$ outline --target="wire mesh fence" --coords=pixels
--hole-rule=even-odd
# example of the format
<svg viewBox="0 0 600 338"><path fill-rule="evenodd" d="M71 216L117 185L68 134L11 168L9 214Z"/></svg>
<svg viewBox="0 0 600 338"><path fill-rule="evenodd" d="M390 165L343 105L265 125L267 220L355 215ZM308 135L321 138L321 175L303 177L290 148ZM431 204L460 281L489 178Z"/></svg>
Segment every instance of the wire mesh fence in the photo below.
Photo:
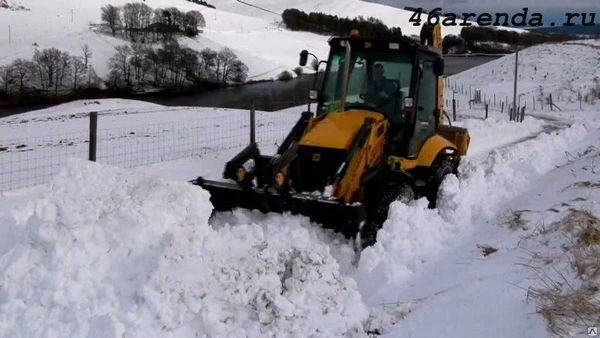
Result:
<svg viewBox="0 0 600 338"><path fill-rule="evenodd" d="M7 141L0 141L0 191L4 191L42 184L52 178L69 158L88 158L88 136L86 132L75 132L66 134L41 136L15 139Z"/></svg>
<svg viewBox="0 0 600 338"><path fill-rule="evenodd" d="M103 124L103 115L99 115L97 131L93 134L89 130L80 130L76 132L17 139L0 139L0 192L24 188L46 183L63 167L69 158L90 159L90 153L94 153L96 162L127 168L141 166L243 147L250 143L250 112L237 111L206 117L184 119L177 121L158 123L146 123L120 127ZM261 112L254 114L256 142L262 147L280 143L300 116L298 112ZM90 144L90 139L97 141Z"/></svg>
<svg viewBox="0 0 600 338"><path fill-rule="evenodd" d="M532 88L526 88L524 92L519 89L515 98L514 96L512 83L502 90L499 90L495 93L489 93L475 86L468 85L446 78L444 85L453 95L445 98L445 106L452 108L452 102L455 94L459 94L463 96L463 101L457 98L455 104L459 106L473 108L482 108L487 106L489 110L509 114L518 115L526 112L558 112L569 111L573 112L589 109L596 109L597 105L600 101L600 79L594 79L593 83L576 90L571 88L554 88L556 93L539 93L540 90L532 90ZM516 114L513 113L514 106L517 106ZM522 122L523 116L522 114L520 118ZM512 115L511 120L516 119Z"/></svg>

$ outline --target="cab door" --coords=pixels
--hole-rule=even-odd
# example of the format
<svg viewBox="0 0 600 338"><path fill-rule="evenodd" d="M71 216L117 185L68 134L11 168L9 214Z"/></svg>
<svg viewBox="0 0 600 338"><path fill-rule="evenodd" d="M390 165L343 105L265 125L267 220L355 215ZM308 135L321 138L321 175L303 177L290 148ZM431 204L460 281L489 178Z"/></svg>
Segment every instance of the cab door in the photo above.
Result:
<svg viewBox="0 0 600 338"><path fill-rule="evenodd" d="M428 139L436 134L437 126L437 122L436 113L438 108L437 103L438 92L437 77L434 72L433 67L433 58L427 57L417 60L420 70L418 76L418 84L416 88L414 112L414 127L411 139L409 143L409 147L408 158L417 157L423 145Z"/></svg>

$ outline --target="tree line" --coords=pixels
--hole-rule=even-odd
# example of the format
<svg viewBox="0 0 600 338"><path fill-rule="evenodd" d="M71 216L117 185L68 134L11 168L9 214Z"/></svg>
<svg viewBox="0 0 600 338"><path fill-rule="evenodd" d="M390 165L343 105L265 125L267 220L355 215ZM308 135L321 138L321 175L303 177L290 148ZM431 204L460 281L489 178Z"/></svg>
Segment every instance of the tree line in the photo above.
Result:
<svg viewBox="0 0 600 338"><path fill-rule="evenodd" d="M195 10L184 12L175 7L163 8L154 9L142 2L128 3L122 6L108 5L101 7L101 20L107 27L113 36L117 36L117 32L123 38L129 39L133 42L148 43L156 42L160 40L166 41L171 39L176 34L183 34L190 37L197 36L200 32L199 28L203 28L206 24L203 16L200 12Z"/></svg>
<svg viewBox="0 0 600 338"><path fill-rule="evenodd" d="M388 39L404 39L401 28L397 27L388 27L379 19L372 17L365 18L361 16L351 19L326 14L318 12L312 12L308 13L295 9L286 9L282 14L282 20L288 29L295 31L305 31L318 34L349 35L353 29L357 29L362 37Z"/></svg>
<svg viewBox="0 0 600 338"><path fill-rule="evenodd" d="M177 40L173 39L163 43L158 49L138 43L118 46L115 53L109 60L110 71L107 84L111 88L130 88L136 86L146 86L181 89L193 85L198 85L208 83L224 85L231 83L242 83L246 81L249 69L236 55L230 48L225 47L218 52L208 48L199 51L180 45Z"/></svg>
<svg viewBox="0 0 600 338"><path fill-rule="evenodd" d="M115 54L108 60L109 72L107 79L100 78L89 62L93 54L88 44L81 48L81 55L74 55L56 48L36 50L31 60L19 58L8 64L0 67L0 98L45 97L71 95L91 90L98 91L105 87L109 90L139 92L149 88L180 90L191 87L221 87L233 83L242 83L246 81L249 69L236 55L231 49L226 47L218 51L207 48L199 51L180 45L176 38L162 42L159 47L137 43L131 43L117 46Z"/></svg>
<svg viewBox="0 0 600 338"><path fill-rule="evenodd" d="M81 49L81 55L74 55L56 48L49 48L35 51L31 61L20 57L7 65L0 67L0 94L5 97L38 94L46 95L51 94L58 95L66 91L75 91L87 88L97 88L101 82L94 69L89 63L92 53L87 43Z"/></svg>

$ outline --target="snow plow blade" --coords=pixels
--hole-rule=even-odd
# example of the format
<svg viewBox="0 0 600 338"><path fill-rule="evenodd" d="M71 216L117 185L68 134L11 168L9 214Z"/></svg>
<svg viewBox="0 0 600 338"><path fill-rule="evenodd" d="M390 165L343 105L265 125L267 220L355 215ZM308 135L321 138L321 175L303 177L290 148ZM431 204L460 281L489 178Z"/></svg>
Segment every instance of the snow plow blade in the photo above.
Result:
<svg viewBox="0 0 600 338"><path fill-rule="evenodd" d="M359 230L360 224L366 220L366 213L362 203L348 204L316 195L304 194L282 194L270 192L265 193L262 189L254 187L243 189L239 184L227 182L205 180L200 177L190 182L201 187L209 192L211 196L210 200L214 208L214 212L230 211L239 208L253 210L258 210L264 213L273 212L282 214L287 213L306 216L313 222L320 224L323 228L331 229L344 235L348 238L352 238Z"/></svg>

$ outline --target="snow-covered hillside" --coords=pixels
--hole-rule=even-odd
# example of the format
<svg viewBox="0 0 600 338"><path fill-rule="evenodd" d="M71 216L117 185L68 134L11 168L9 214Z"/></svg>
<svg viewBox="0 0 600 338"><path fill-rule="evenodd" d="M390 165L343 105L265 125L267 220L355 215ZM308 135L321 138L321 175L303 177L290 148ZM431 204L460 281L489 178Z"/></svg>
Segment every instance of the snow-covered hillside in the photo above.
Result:
<svg viewBox="0 0 600 338"><path fill-rule="evenodd" d="M467 127L472 137L468 154L461 164L458 177L450 176L444 181L437 210L430 210L423 199L406 205L395 202L374 246L364 250L357 265L350 242L304 218L237 210L208 220L207 192L183 182L201 175L220 176L224 163L248 141L246 115L241 111L185 107L166 108L131 101L99 100L100 107L81 101L0 121L0 135L31 138L63 130L86 132L85 111L100 110L99 126L112 136L116 127L125 137L120 140L106 139L102 145L131 151L130 158L154 152L161 155L181 149L187 151L200 144L240 138L241 144L228 150L208 153L131 169L81 161L60 162L62 169L47 185L0 194L0 337L93 336L111 337L286 336L368 337L368 333L392 337L549 337L549 319L555 330L570 330L570 336L585 336L585 326L598 320L598 288L597 263L600 204L599 174L600 113L597 105L578 111L551 112L548 107L526 116L522 123L509 122L506 114L493 109L484 121L482 105L460 104L454 125ZM262 145L268 154L305 107L295 107L282 112L258 114L266 129ZM63 141L52 144L37 142L21 153L15 170L35 174L27 166L55 165L55 160L36 160L36 152L70 155L73 144ZM556 45L543 61L570 71L554 74L554 82L574 81L582 64L572 64L566 52L574 46ZM498 95L508 89L497 84L486 87L484 72L501 73L507 67L502 60L482 65L470 75L481 80L471 83ZM228 126L214 119L241 116L245 117ZM153 148L160 135L170 136L163 147ZM13 154L0 152L1 168ZM170 122L182 124L180 130L165 128ZM467 81L469 77L451 77L449 81ZM454 93L464 103L469 94ZM84 160L86 151L73 153ZM565 324L571 318L577 326ZM548 284L549 279L564 282Z"/></svg>
<svg viewBox="0 0 600 338"><path fill-rule="evenodd" d="M518 89L521 105L526 104L530 112L534 106L540 110L543 105L548 106L550 94L554 104L559 107L554 111L565 110L579 110L581 100L581 107L600 106L600 49L600 40L583 40L561 43L540 45L524 49L519 53L518 72ZM451 82L456 82L465 88L480 89L489 100L495 95L498 102L508 97L509 103L512 103L513 92L515 55L513 54L487 63L483 66L470 69L451 77Z"/></svg>
<svg viewBox="0 0 600 338"><path fill-rule="evenodd" d="M216 10L183 0L144 0L145 4L153 8L176 7L184 11L199 10L207 21L205 31L195 38L180 38L181 43L198 50L208 47L217 51L227 45L249 68L249 79L255 80L276 78L284 69L289 71L298 66L298 53L303 49L308 49L320 58L326 58L328 37L309 33L287 31L280 23L280 16L250 7L234 0L215 2ZM55 47L75 55L81 55L81 48L85 43L90 46L94 55L90 61L99 76L105 77L108 72L108 60L115 52L114 47L129 42L104 34L98 34L89 25L100 22L100 7L108 4L123 5L133 1L119 0L91 1L78 1L10 0L11 4L22 4L28 11L16 11L0 8L0 66L20 57L30 59L35 49ZM400 26L407 35L418 34L420 28L409 22L410 13L403 10L356 0L323 0L306 1L286 0L282 1L256 0L247 2L280 13L287 8L295 7L307 11L318 11L341 16L354 17L358 15L377 17L389 26ZM458 34L461 29L457 27L444 27L443 34Z"/></svg>

